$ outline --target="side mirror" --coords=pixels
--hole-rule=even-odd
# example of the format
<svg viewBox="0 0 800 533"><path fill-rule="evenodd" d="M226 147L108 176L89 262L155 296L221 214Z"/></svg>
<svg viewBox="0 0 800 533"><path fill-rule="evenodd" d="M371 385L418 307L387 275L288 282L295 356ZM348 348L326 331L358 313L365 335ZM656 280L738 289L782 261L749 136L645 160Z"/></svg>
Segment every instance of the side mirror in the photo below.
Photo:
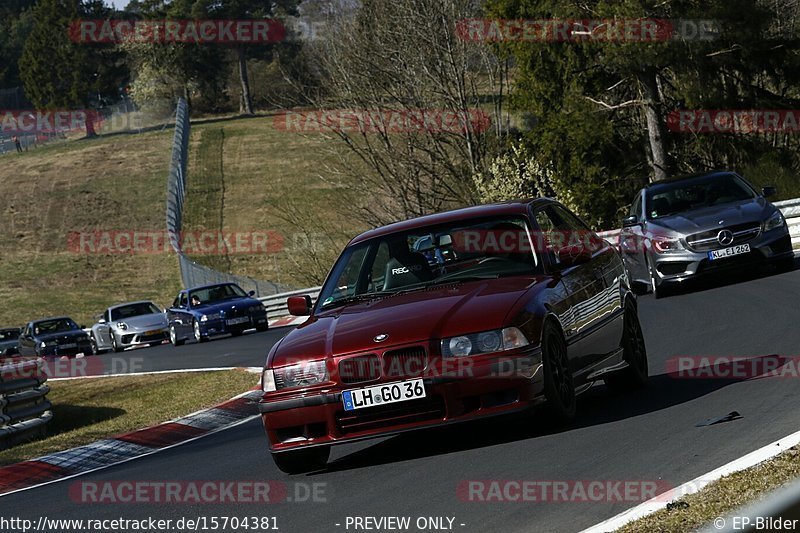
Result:
<svg viewBox="0 0 800 533"><path fill-rule="evenodd" d="M777 189L773 186L766 186L762 188L762 195L764 198L768 198L773 197L777 195Z"/></svg>
<svg viewBox="0 0 800 533"><path fill-rule="evenodd" d="M557 251L557 257L562 268L567 268L582 264L587 263L591 260L592 254L588 247L582 244L563 247Z"/></svg>
<svg viewBox="0 0 800 533"><path fill-rule="evenodd" d="M250 290L247 294L252 297L256 294L254 290Z"/></svg>
<svg viewBox="0 0 800 533"><path fill-rule="evenodd" d="M98 318L98 323L101 324L105 324L106 322L105 318L100 318L99 320Z"/></svg>
<svg viewBox="0 0 800 533"><path fill-rule="evenodd" d="M622 227L625 228L631 227L639 225L639 220L637 216L635 215L631 215L622 219Z"/></svg>
<svg viewBox="0 0 800 533"><path fill-rule="evenodd" d="M307 295L301 296L292 296L287 299L287 307L290 314L294 316L307 316L311 314L311 310L312 304L311 297Z"/></svg>

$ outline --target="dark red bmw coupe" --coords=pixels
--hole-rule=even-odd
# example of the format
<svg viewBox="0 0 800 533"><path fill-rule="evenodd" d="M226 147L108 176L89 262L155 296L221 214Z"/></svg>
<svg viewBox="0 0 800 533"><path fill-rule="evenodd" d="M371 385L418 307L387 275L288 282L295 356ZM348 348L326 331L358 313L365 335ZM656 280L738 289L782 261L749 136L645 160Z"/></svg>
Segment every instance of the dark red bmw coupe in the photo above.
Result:
<svg viewBox="0 0 800 533"><path fill-rule="evenodd" d="M307 295L288 299L289 312L310 318L275 345L268 355L262 377L263 398L259 406L276 465L291 474L325 467L331 445L529 409L542 402L558 419L569 420L575 415L576 396L601 379L614 388L642 387L648 376L646 349L637 314L637 305L617 251L594 233L576 216L552 199L535 199L467 208L418 218L369 231L352 240L335 263L322 288L315 306Z"/></svg>

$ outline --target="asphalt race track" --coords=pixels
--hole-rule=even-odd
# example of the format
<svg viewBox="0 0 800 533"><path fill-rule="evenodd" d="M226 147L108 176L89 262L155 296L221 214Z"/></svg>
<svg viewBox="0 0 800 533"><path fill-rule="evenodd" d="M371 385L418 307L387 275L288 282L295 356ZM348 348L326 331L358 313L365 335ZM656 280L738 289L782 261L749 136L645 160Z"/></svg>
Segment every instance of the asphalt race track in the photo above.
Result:
<svg viewBox="0 0 800 533"><path fill-rule="evenodd" d="M412 525L418 517L451 517L454 531L577 531L614 515L638 502L528 502L496 503L463 501L457 489L465 480L598 480L602 481L651 480L674 487L800 429L800 390L797 377L740 379L701 378L681 380L664 374L668 359L678 356L796 356L800 350L800 332L797 327L800 299L800 270L790 273L700 285L690 292L658 300L648 296L640 298L640 313L649 352L651 380L646 390L623 396L612 396L600 384L581 397L578 420L571 427L559 430L528 419L503 419L410 434L335 448L328 470L304 476L285 476L273 466L259 420L108 469L0 498L0 516L31 518L172 518L208 516L273 516L281 532L346 531L347 516L410 516ZM123 481L272 480L285 485L289 498L297 500L313 482L322 492L317 502L295 501L270 504L76 504L67 492L76 481ZM163 346L124 354L143 358L145 370L181 367L261 365L269 345L288 329L180 347ZM697 428L696 423L737 410L743 417L729 422Z"/></svg>

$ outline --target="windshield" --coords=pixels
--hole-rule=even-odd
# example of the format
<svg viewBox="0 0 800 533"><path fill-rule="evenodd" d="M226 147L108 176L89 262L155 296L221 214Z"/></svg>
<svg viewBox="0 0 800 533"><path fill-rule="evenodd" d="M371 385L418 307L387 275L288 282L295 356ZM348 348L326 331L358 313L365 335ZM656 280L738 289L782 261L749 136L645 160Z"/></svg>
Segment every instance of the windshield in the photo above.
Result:
<svg viewBox="0 0 800 533"><path fill-rule="evenodd" d="M329 308L345 302L422 288L442 283L542 273L541 262L534 252L530 230L524 218L517 216L504 216L465 221L395 233L373 239L348 248L338 260L320 293L321 308Z"/></svg>
<svg viewBox="0 0 800 533"><path fill-rule="evenodd" d="M189 295L190 302L194 306L235 298L246 297L246 293L239 287L233 284L222 284L191 291Z"/></svg>
<svg viewBox="0 0 800 533"><path fill-rule="evenodd" d="M152 302L140 302L126 305L112 309L111 314L111 321L121 320L132 317L144 315L160 313L160 311Z"/></svg>
<svg viewBox="0 0 800 533"><path fill-rule="evenodd" d="M80 329L78 325L75 322L68 318L61 318L34 323L34 335L43 335Z"/></svg>
<svg viewBox="0 0 800 533"><path fill-rule="evenodd" d="M654 219L682 212L741 201L750 200L756 197L755 191L745 182L737 176L730 174L719 176L702 177L657 185L648 189L646 202L648 219Z"/></svg>
<svg viewBox="0 0 800 533"><path fill-rule="evenodd" d="M8 329L6 330L0 330L0 342L10 341L18 339L20 332L18 329Z"/></svg>

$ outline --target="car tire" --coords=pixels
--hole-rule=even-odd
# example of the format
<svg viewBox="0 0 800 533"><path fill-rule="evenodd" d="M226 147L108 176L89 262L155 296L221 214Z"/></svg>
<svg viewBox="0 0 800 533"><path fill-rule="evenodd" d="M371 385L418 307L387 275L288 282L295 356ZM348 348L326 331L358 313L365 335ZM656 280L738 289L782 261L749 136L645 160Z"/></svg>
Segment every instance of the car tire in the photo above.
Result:
<svg viewBox="0 0 800 533"><path fill-rule="evenodd" d="M112 351L116 353L119 353L123 351L123 348L119 347L117 343L115 334L112 333L111 338Z"/></svg>
<svg viewBox="0 0 800 533"><path fill-rule="evenodd" d="M256 329L259 333L260 332L268 331L268 324L258 324L260 325L256 325Z"/></svg>
<svg viewBox="0 0 800 533"><path fill-rule="evenodd" d="M565 423L570 421L575 417L577 402L573 379L569 366L566 343L560 330L552 321L546 321L542 336L542 351L544 370L544 394L547 401L546 406L549 413L556 423Z"/></svg>
<svg viewBox="0 0 800 533"><path fill-rule="evenodd" d="M203 336L200 330L199 322L195 321L193 323L193 333L195 341L202 343L208 341L207 337Z"/></svg>
<svg viewBox="0 0 800 533"><path fill-rule="evenodd" d="M623 351L623 357L628 366L624 369L607 377L604 381L609 389L613 391L633 390L641 388L646 384L649 374L646 347L636 308L632 303L628 302L625 307L623 323L623 333L620 345Z"/></svg>
<svg viewBox="0 0 800 533"><path fill-rule="evenodd" d="M330 446L317 446L312 448L271 454L278 469L287 474L299 474L311 472L323 469L327 464L330 454Z"/></svg>
<svg viewBox="0 0 800 533"><path fill-rule="evenodd" d="M775 262L775 270L779 273L784 273L793 271L795 268L795 264L794 257L789 257L791 258L781 259Z"/></svg>
<svg viewBox="0 0 800 533"><path fill-rule="evenodd" d="M181 346L185 343L185 339L177 339L177 334L175 330L174 325L172 325L171 324L169 333L170 335L170 343L174 346Z"/></svg>
<svg viewBox="0 0 800 533"><path fill-rule="evenodd" d="M97 343L94 334L90 334L90 342L92 353L93 355L101 353L100 352L97 345Z"/></svg>
<svg viewBox="0 0 800 533"><path fill-rule="evenodd" d="M243 330L232 330L231 333L232 336L235 337L241 336L244 332Z"/></svg>

